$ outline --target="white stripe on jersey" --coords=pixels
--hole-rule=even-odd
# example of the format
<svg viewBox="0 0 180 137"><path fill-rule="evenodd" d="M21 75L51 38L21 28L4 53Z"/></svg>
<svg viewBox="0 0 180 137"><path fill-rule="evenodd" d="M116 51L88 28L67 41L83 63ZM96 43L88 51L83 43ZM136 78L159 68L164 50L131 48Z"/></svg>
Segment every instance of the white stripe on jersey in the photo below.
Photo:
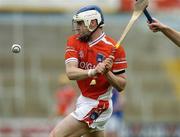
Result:
<svg viewBox="0 0 180 137"><path fill-rule="evenodd" d="M102 33L97 39L91 42L89 42L89 46L91 47L96 44L100 41L102 40L102 39L105 35L105 33Z"/></svg>
<svg viewBox="0 0 180 137"><path fill-rule="evenodd" d="M78 62L78 59L76 58L69 58L65 60L65 64L69 63L70 62Z"/></svg>
<svg viewBox="0 0 180 137"><path fill-rule="evenodd" d="M110 42L105 39L107 38L102 38L102 41L107 44L110 45L115 46Z"/></svg>
<svg viewBox="0 0 180 137"><path fill-rule="evenodd" d="M76 50L72 49L66 49L66 52L64 53L69 52L78 52Z"/></svg>

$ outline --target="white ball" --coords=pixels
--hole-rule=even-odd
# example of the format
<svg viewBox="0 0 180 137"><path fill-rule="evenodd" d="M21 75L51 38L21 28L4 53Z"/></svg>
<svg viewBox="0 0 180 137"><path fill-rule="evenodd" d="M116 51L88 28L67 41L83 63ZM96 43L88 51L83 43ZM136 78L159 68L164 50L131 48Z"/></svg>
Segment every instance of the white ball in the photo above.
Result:
<svg viewBox="0 0 180 137"><path fill-rule="evenodd" d="M17 44L13 44L12 48L11 46L11 51L14 53L19 53L21 50L21 46Z"/></svg>

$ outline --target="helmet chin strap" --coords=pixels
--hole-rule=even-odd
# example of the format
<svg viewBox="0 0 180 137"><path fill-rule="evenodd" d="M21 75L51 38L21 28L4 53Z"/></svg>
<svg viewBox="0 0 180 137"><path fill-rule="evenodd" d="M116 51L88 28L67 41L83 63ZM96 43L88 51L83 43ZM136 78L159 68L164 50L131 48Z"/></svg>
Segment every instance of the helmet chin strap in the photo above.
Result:
<svg viewBox="0 0 180 137"><path fill-rule="evenodd" d="M100 22L98 26L92 31L88 34L86 34L83 36L79 37L79 40L82 42L86 42L90 41L92 35L103 23L104 22Z"/></svg>

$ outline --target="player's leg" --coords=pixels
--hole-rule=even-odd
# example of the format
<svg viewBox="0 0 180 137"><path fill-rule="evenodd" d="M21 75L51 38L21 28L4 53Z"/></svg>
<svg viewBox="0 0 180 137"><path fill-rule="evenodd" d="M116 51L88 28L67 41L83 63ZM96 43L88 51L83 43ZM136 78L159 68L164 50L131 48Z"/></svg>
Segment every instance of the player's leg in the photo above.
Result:
<svg viewBox="0 0 180 137"><path fill-rule="evenodd" d="M72 115L69 115L66 117L58 124L57 125L50 134L49 137L80 137L82 135L87 133L88 131L89 133L89 127L87 126L88 125L75 119Z"/></svg>
<svg viewBox="0 0 180 137"><path fill-rule="evenodd" d="M96 132L88 133L84 134L83 137L104 137L104 131L94 131Z"/></svg>

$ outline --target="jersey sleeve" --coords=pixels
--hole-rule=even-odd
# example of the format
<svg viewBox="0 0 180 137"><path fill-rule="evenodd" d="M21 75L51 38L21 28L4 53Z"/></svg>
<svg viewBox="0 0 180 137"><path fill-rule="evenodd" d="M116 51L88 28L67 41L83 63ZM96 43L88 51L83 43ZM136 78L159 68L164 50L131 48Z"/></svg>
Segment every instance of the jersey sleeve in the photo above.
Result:
<svg viewBox="0 0 180 137"><path fill-rule="evenodd" d="M127 68L127 64L126 55L125 51L123 47L119 47L118 49L115 49L114 56L115 57L112 69L112 72L115 74L119 74L117 73L121 72Z"/></svg>
<svg viewBox="0 0 180 137"><path fill-rule="evenodd" d="M69 63L70 62L78 62L78 52L76 47L76 43L74 39L74 37L69 37L71 38L68 38L65 51L65 64Z"/></svg>

